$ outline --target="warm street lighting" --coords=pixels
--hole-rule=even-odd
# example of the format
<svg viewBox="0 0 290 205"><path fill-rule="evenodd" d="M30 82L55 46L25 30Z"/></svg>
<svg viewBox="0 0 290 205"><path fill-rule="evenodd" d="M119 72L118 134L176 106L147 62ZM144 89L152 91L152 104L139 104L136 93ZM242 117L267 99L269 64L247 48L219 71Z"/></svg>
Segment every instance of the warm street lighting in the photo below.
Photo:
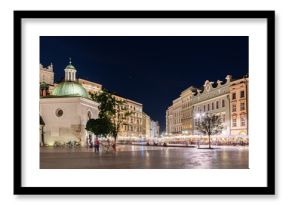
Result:
<svg viewBox="0 0 290 205"><path fill-rule="evenodd" d="M199 118L199 121L201 121L201 118L205 116L205 113L200 113L202 112L196 114L196 118ZM201 134L199 131L199 139L197 140L198 142L197 143L199 149L200 147L200 142Z"/></svg>

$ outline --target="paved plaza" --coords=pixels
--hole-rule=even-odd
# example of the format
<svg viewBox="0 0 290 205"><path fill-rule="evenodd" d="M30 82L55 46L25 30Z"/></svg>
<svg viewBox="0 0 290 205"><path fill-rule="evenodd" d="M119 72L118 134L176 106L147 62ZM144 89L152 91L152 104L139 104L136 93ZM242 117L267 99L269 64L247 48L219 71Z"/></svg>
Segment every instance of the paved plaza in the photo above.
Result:
<svg viewBox="0 0 290 205"><path fill-rule="evenodd" d="M149 146L127 145L117 145L117 152L104 152L94 153L94 150L89 148L79 148L75 149L69 148L51 148L53 147L40 148L40 168L43 169L248 169L248 147L217 147L213 149L198 149L194 147L165 147Z"/></svg>

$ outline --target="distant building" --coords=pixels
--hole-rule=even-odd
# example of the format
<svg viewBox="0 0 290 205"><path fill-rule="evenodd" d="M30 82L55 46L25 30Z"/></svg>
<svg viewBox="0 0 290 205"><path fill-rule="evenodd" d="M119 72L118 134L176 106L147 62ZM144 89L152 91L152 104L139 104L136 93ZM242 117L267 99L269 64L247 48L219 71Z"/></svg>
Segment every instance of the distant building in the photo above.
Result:
<svg viewBox="0 0 290 205"><path fill-rule="evenodd" d="M155 121L151 120L151 134L150 134L151 136L149 137L154 138L158 138L160 135L160 129L158 121Z"/></svg>
<svg viewBox="0 0 290 205"><path fill-rule="evenodd" d="M143 105L139 103L132 100L128 99L115 95L114 95L118 100L122 100L126 103L124 105L131 114L126 118L125 122L120 128L119 136L123 138L123 139L130 138L142 138L143 134L142 129L142 115Z"/></svg>
<svg viewBox="0 0 290 205"><path fill-rule="evenodd" d="M40 83L44 82L49 85L53 85L54 83L54 76L53 65L52 63L46 67L42 67L44 66L41 64L40 65L40 76L39 81Z"/></svg>
<svg viewBox="0 0 290 205"><path fill-rule="evenodd" d="M79 78L78 80L79 84L80 84L85 88L88 93L99 93L102 89L102 85L97 83L82 79Z"/></svg>
<svg viewBox="0 0 290 205"><path fill-rule="evenodd" d="M40 64L40 75L39 79L40 87L40 96L45 96L50 94L54 88L55 87L54 80L54 75L53 66L52 62L49 66L45 67L44 68L42 64Z"/></svg>
<svg viewBox="0 0 290 205"><path fill-rule="evenodd" d="M173 101L172 105L166 110L166 130L167 134L178 135L180 134L185 135L198 135L200 134L196 126L203 116L208 113L220 116L222 120L224 129L223 130L221 136L227 137L232 136L248 135L248 128L247 124L248 114L248 101L247 97L248 89L248 78L244 77L234 81L231 76L227 75L225 83L219 80L216 82L211 82L206 80L202 88L198 89L191 87L183 91L179 97Z"/></svg>
<svg viewBox="0 0 290 205"><path fill-rule="evenodd" d="M181 119L182 115L181 117L182 111L182 101L180 97L174 100L173 101L172 107L173 119L172 134L181 134L182 132L182 124Z"/></svg>
<svg viewBox="0 0 290 205"><path fill-rule="evenodd" d="M173 114L173 106L170 106L166 111L166 135L170 134L174 132L173 127L173 119L174 121Z"/></svg>
<svg viewBox="0 0 290 205"><path fill-rule="evenodd" d="M192 97L193 99L193 93L197 91L196 90L195 88L191 86L182 92L180 96L181 100L182 107L181 108L181 130L182 134L192 134L193 128L193 122L192 118L193 112L193 102Z"/></svg>
<svg viewBox="0 0 290 205"><path fill-rule="evenodd" d="M143 111L142 116L142 133L145 139L150 138L151 136L151 131L150 133L151 127L151 120L149 116L145 113Z"/></svg>
<svg viewBox="0 0 290 205"><path fill-rule="evenodd" d="M126 98L116 95L113 96L117 99L125 102L124 106L126 107L128 111L132 113L130 116L129 115L123 124L122 124L119 130L119 139L124 139L122 140L128 139L133 137L136 138L140 138L143 136L142 127L142 114L143 106L142 104ZM103 88L102 84L97 83L87 80L82 79L78 79L79 84L80 84L86 89L87 93L99 93Z"/></svg>

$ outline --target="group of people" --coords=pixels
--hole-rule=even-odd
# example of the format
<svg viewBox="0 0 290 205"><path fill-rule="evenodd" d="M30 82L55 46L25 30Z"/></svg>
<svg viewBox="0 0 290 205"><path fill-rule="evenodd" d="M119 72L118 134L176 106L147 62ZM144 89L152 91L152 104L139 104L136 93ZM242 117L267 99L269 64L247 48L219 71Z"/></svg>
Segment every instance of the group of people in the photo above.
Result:
<svg viewBox="0 0 290 205"><path fill-rule="evenodd" d="M87 146L90 148L94 148L94 152L99 152L100 150L100 144L101 144L99 139L97 136L95 139L94 144L92 138L90 135L87 142ZM107 143L101 145L105 146L105 151L107 147L107 151L108 151L110 147L114 150L112 151L116 151L116 145L114 142L111 146L110 140L108 139L107 138Z"/></svg>
<svg viewBox="0 0 290 205"><path fill-rule="evenodd" d="M90 134L89 137L87 139L87 147L89 148L93 148L94 146L94 151L97 152L99 152L100 142L97 136L94 143L93 144L92 137Z"/></svg>

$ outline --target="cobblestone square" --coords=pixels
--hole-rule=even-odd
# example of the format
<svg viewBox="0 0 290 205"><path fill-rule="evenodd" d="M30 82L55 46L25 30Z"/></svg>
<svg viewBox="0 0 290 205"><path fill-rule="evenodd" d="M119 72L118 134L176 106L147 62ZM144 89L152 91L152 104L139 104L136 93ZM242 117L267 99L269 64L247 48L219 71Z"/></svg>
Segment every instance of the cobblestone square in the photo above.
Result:
<svg viewBox="0 0 290 205"><path fill-rule="evenodd" d="M236 146L230 146L216 147L213 149L198 149L194 147L165 147L149 146L127 145L117 145L117 152L108 152L100 151L99 153L95 153L93 149L87 148L83 148L71 149L67 148L59 149L50 147L46 148L40 148L40 168L43 169L248 169L248 147Z"/></svg>

